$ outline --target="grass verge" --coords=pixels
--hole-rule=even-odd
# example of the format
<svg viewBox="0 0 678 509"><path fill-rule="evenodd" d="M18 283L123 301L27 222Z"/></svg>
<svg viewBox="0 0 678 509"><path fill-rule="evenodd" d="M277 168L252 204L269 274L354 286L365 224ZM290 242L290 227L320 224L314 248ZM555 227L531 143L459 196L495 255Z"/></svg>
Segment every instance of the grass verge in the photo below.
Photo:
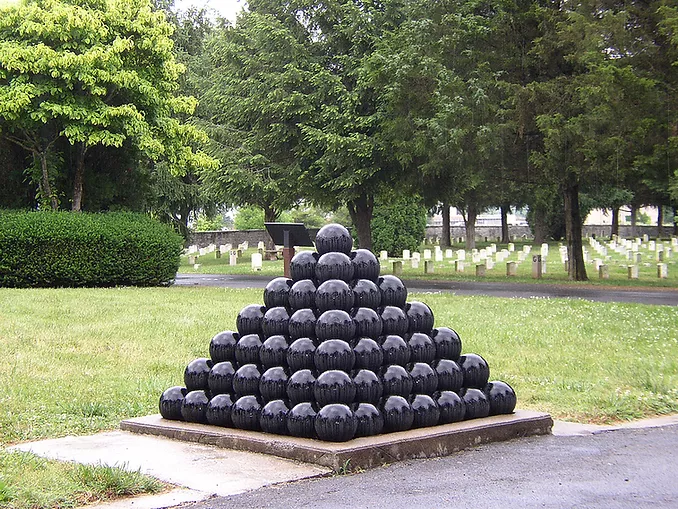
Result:
<svg viewBox="0 0 678 509"><path fill-rule="evenodd" d="M26 452L11 452L0 450L0 507L10 509L60 508L74 507L143 493L155 493L165 490L165 485L161 482L135 471L129 471L119 467L83 465L47 460Z"/></svg>

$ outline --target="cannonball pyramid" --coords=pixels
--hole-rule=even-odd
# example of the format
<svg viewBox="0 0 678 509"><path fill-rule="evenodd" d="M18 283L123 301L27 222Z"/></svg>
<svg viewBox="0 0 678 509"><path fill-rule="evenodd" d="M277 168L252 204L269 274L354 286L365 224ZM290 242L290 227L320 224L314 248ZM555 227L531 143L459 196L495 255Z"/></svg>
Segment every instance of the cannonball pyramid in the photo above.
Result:
<svg viewBox="0 0 678 509"><path fill-rule="evenodd" d="M264 289L263 304L248 305L239 312L236 323L237 332L228 329L213 336L209 345L209 357L192 360L184 371L184 386L171 387L161 394L159 406L162 418L339 442L361 437L514 412L516 396L510 385L500 381L489 382L489 365L479 354L463 354L460 336L450 327L434 327L434 314L425 303L407 300L407 289L399 278L391 275L380 276L380 263L373 253L364 249L352 250L353 241L347 229L335 223L323 227L316 236L317 252L301 251L292 258L290 266L291 278L275 277Z"/></svg>

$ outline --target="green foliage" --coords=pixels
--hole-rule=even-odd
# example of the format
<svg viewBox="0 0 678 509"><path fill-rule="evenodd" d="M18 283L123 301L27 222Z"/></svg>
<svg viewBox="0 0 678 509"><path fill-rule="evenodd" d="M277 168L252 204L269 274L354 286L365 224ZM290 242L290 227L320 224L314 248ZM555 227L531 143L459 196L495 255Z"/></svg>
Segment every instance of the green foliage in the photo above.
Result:
<svg viewBox="0 0 678 509"><path fill-rule="evenodd" d="M221 230L224 225L223 217L219 214L210 215L205 212L201 212L198 216L195 223L194 229L199 232L204 231L214 231Z"/></svg>
<svg viewBox="0 0 678 509"><path fill-rule="evenodd" d="M164 14L153 10L148 0L114 0L103 2L68 2L56 0L29 0L0 10L0 135L28 151L39 164L40 174L37 180L42 196L50 201L53 208L58 205L50 180L57 169L49 164L48 155L56 150L59 140L74 146L76 175L73 184L73 208L79 211L82 194L82 171L88 149L97 146L121 148L128 140L152 161L164 161L175 173L215 164L213 160L195 149L195 144L205 140L205 134L192 125L182 122L180 118L193 113L196 103L194 98L177 95L178 80L184 68L173 57L171 39L172 27L165 19Z"/></svg>
<svg viewBox="0 0 678 509"><path fill-rule="evenodd" d="M60 287L130 285L143 286L165 284L174 279L179 263L179 257L182 247L182 238L168 227L140 214L126 213L88 214L2 211L0 215L0 286L13 287Z"/></svg>
<svg viewBox="0 0 678 509"><path fill-rule="evenodd" d="M373 251L378 252L384 250L396 256L405 249L416 250L423 241L425 235L426 219L427 210L418 197L408 197L388 198L382 197L375 205L374 215L372 219Z"/></svg>
<svg viewBox="0 0 678 509"><path fill-rule="evenodd" d="M249 206L251 207L243 207L239 208L234 217L234 226L236 230L264 229L264 212L261 208Z"/></svg>

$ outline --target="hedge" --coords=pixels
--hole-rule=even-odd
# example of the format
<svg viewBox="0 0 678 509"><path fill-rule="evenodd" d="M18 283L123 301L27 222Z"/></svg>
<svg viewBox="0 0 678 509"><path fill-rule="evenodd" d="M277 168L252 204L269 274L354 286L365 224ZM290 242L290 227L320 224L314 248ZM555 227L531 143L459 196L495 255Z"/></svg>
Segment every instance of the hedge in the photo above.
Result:
<svg viewBox="0 0 678 509"><path fill-rule="evenodd" d="M386 251L392 256L399 257L404 249L417 250L424 239L426 226L426 209L422 204L420 198L413 196L383 196L375 203L373 217L371 222L372 236L372 246L374 252Z"/></svg>
<svg viewBox="0 0 678 509"><path fill-rule="evenodd" d="M143 286L167 284L174 278L178 268L183 239L170 228L142 214L126 213L93 213L0 211L0 287L81 287L126 285Z"/></svg>

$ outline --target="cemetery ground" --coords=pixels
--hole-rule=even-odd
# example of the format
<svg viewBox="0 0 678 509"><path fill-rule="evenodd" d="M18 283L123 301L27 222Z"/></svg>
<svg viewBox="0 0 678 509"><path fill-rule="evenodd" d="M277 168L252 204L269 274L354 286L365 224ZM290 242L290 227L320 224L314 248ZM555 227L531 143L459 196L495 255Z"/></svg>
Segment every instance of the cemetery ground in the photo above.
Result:
<svg viewBox="0 0 678 509"><path fill-rule="evenodd" d="M488 242L477 243L476 261L472 251L465 251L461 243L447 249L428 244L419 247L419 261L412 262L416 252L410 252L408 258L387 253L387 258L380 258L382 274L394 274L394 264L401 262L401 272L395 272L402 279L491 282L537 283L552 284L587 285L618 287L678 288L678 239L668 239L635 243L636 247L600 240L590 239L583 241L586 250L588 282L569 281L564 261L565 252L562 243L550 242L547 251L540 245L517 241L511 245ZM231 264L229 252L217 255L219 249L215 245L215 251L204 250L202 256L198 253L181 256L180 273L251 275L255 274L276 277L283 273L283 260L263 260L259 269L252 268L252 256L258 253L257 249L249 246L241 251L235 264ZM543 273L539 279L533 277L532 257L536 254L543 255ZM515 275L507 276L507 263L515 262ZM429 251L432 272L427 273L425 266L427 251ZM478 275L475 268L480 265L484 265L484 275ZM661 277L659 264L665 264L665 277ZM658 245L663 250L658 255Z"/></svg>
<svg viewBox="0 0 678 509"><path fill-rule="evenodd" d="M48 462L27 454L5 451L5 447L19 442L115 429L123 418L157 413L158 396L168 387L182 384L184 367L191 359L208 356L209 339L220 330L234 329L237 312L249 303L262 303L262 290L169 287L165 288L57 289L0 289L0 379L3 389L0 399L0 508L66 507L86 498L89 487L76 486L72 465ZM562 299L511 299L412 293L408 299L425 301L432 308L437 323L454 327L463 339L463 352L480 352L490 364L491 378L508 381L518 392L518 407L548 412L556 419L602 424L678 412L678 307L617 303L601 303ZM134 484L141 492L160 488L141 477ZM113 471L109 476L118 479L122 474ZM107 487L124 482L109 480Z"/></svg>

